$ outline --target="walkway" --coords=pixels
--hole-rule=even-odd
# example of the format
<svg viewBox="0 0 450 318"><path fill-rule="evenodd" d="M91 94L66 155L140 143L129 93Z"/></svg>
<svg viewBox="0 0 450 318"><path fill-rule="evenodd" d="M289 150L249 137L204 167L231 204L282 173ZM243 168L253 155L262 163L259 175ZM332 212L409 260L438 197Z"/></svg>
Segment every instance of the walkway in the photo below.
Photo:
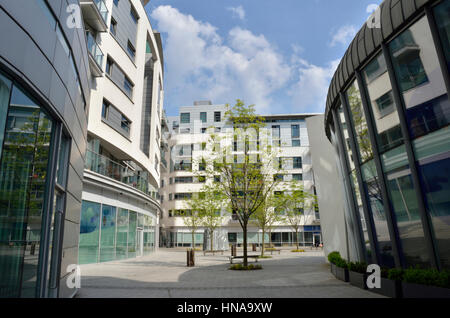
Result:
<svg viewBox="0 0 450 318"><path fill-rule="evenodd" d="M287 250L274 254L272 259L262 259L257 262L263 265L263 270L251 271L229 271L228 251L222 255L211 255L203 256L203 252L196 252L196 267L190 268L186 267L186 253L184 249L161 249L151 255L135 259L97 264L81 265L81 288L76 297L86 297L113 298L117 297L182 298L272 298L349 297L353 298L382 297L374 293L357 288L334 278L330 271L321 251L308 251L304 253L293 253Z"/></svg>

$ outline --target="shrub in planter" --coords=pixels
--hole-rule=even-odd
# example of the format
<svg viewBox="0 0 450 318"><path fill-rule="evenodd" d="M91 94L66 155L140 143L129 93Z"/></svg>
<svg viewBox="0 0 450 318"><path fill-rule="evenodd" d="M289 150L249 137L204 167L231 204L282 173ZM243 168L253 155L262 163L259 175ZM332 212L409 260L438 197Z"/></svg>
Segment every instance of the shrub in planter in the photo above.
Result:
<svg viewBox="0 0 450 318"><path fill-rule="evenodd" d="M328 254L328 261L331 263L335 264L335 262L337 259L341 259L340 253L336 251L334 251Z"/></svg>
<svg viewBox="0 0 450 318"><path fill-rule="evenodd" d="M363 262L349 262L347 265L349 272L349 280L351 284L358 287L363 289L367 289L366 282L367 275L366 271L367 267L367 264Z"/></svg>
<svg viewBox="0 0 450 318"><path fill-rule="evenodd" d="M404 298L450 298L450 275L448 271L442 271L440 272L434 269L423 269L416 267L418 268L410 268L403 271L403 277L402 290Z"/></svg>
<svg viewBox="0 0 450 318"><path fill-rule="evenodd" d="M332 273L336 276L335 277L346 282L348 282L349 278L348 274L347 263L344 259L341 258L340 253L335 251L330 253L329 252L328 259L330 263L335 265L334 272Z"/></svg>
<svg viewBox="0 0 450 318"><path fill-rule="evenodd" d="M373 292L381 295L393 298L401 298L401 284L402 270L385 268L381 267L381 275L380 288L375 288L367 289Z"/></svg>
<svg viewBox="0 0 450 318"><path fill-rule="evenodd" d="M235 264L229 267L230 270L258 270L262 269L262 266L258 264L259 265L250 264L247 266L245 266L241 264Z"/></svg>

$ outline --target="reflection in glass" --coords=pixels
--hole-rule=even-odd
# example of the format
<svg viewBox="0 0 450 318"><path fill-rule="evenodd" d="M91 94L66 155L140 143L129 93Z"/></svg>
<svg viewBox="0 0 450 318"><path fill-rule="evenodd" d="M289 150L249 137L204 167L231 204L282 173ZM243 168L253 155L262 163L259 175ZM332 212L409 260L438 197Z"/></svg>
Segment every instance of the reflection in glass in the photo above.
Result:
<svg viewBox="0 0 450 318"><path fill-rule="evenodd" d="M353 160L353 156L350 145L350 137L348 131L348 126L346 122L345 117L343 110L342 105L338 108L338 112L337 112L339 120L340 120L342 128L342 135L343 133L345 151L347 155L349 164L349 170L351 171L355 169L355 164Z"/></svg>
<svg viewBox="0 0 450 318"><path fill-rule="evenodd" d="M127 258L128 226L128 210L124 209L119 209L117 217L117 226L116 231L117 229L116 238L117 242L116 243L116 259L123 259Z"/></svg>
<svg viewBox="0 0 450 318"><path fill-rule="evenodd" d="M403 136L401 130L399 119L394 100L389 75L387 71L386 63L383 55L380 54L363 69L363 79L367 90L372 116L374 120L375 132L380 153L382 153L403 143Z"/></svg>
<svg viewBox="0 0 450 318"><path fill-rule="evenodd" d="M102 208L101 230L100 251L100 262L110 261L115 259L115 243L116 221L116 208L111 206L105 205L103 203Z"/></svg>
<svg viewBox="0 0 450 318"><path fill-rule="evenodd" d="M443 48L444 53L447 61L447 66L450 72L450 17L450 1L446 0L434 8L434 13L437 26Z"/></svg>
<svg viewBox="0 0 450 318"><path fill-rule="evenodd" d="M414 148L419 164L419 174L425 196L426 208L431 217L431 221L442 267L448 269L450 268L450 147L449 128L447 127L414 140Z"/></svg>
<svg viewBox="0 0 450 318"><path fill-rule="evenodd" d="M12 83L0 73L0 145L4 145L3 144L4 134L6 121L8 110L9 100L10 96L11 86ZM0 159L1 157L2 151L2 147L0 146Z"/></svg>
<svg viewBox="0 0 450 318"><path fill-rule="evenodd" d="M364 215L364 211L362 201L361 193L359 189L359 183L356 174L356 170L354 170L350 173L349 177L351 181L351 184L354 195L355 194L357 206L358 211L361 222L362 229L364 238L364 243L366 252L369 259L370 259L371 255L370 256L371 251L370 242L369 240L368 229L369 224L367 223Z"/></svg>
<svg viewBox="0 0 450 318"><path fill-rule="evenodd" d="M363 108L360 91L358 85L357 81L355 80L346 93L350 109L350 113L355 135L357 148L361 159L361 164L373 158L373 154L372 147L369 136L368 131L367 123Z"/></svg>
<svg viewBox="0 0 450 318"><path fill-rule="evenodd" d="M132 211L129 211L129 217L128 238L128 258L132 258L136 257L136 238L137 234L136 230L137 222L137 213Z"/></svg>
<svg viewBox="0 0 450 318"><path fill-rule="evenodd" d="M375 235L378 242L379 253L381 258L380 260L382 265L389 267L394 267L394 262L392 254L392 244L387 223L386 216L381 193L381 185L377 175L376 167L374 161L372 160L361 166L361 168L364 186L370 207L370 212L372 216L375 228Z"/></svg>
<svg viewBox="0 0 450 318"><path fill-rule="evenodd" d="M407 266L414 266L418 264L429 266L429 252L425 242L421 219L418 207L418 203L415 191L404 145L389 151L382 155L383 170L386 175L387 190L391 201L396 220L402 247L404 259Z"/></svg>
<svg viewBox="0 0 450 318"><path fill-rule="evenodd" d="M100 221L101 205L97 203L87 201L83 201L82 204L81 216L80 225L80 235L79 248L78 255L80 264L85 264L98 262Z"/></svg>
<svg viewBox="0 0 450 318"><path fill-rule="evenodd" d="M0 165L0 297L34 297L36 293L37 270L39 257L41 227L47 171L49 158L49 152L52 130L52 122L39 106L35 103L18 87L13 86L3 143L2 159ZM6 96L10 83L0 78L0 110L4 115L7 101Z"/></svg>

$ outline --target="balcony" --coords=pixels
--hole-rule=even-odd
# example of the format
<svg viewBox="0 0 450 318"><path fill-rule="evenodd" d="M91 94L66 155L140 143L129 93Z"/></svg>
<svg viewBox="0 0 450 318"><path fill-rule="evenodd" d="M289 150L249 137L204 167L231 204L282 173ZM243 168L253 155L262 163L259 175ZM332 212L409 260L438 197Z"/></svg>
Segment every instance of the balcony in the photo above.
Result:
<svg viewBox="0 0 450 318"><path fill-rule="evenodd" d="M109 12L104 1L105 0L80 0L80 3L84 20L87 24L99 32L104 32L108 31L107 22Z"/></svg>
<svg viewBox="0 0 450 318"><path fill-rule="evenodd" d="M87 45L89 53L89 61L91 72L94 77L99 77L103 76L103 73L102 68L104 55L100 48L96 42L95 39L90 32L86 32L87 38Z"/></svg>
<svg viewBox="0 0 450 318"><path fill-rule="evenodd" d="M157 200L159 199L156 188L153 187L149 182L149 176L147 171L142 171L134 170L127 166L123 165L97 153L87 150L86 153L85 169L89 170L115 180L132 187Z"/></svg>

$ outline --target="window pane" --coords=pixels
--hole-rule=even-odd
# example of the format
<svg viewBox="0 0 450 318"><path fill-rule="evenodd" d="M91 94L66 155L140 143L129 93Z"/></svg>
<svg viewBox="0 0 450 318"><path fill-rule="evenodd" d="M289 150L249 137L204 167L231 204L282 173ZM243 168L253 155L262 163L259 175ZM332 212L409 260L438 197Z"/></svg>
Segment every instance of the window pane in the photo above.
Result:
<svg viewBox="0 0 450 318"><path fill-rule="evenodd" d="M381 194L381 185L377 175L376 167L374 161L372 160L361 166L362 175L367 198L369 202L371 215L374 222L375 230L375 235L378 242L379 252L381 259L381 264L388 267L394 267L395 265L392 253L392 240L391 240L387 223L384 206Z"/></svg>
<svg viewBox="0 0 450 318"><path fill-rule="evenodd" d="M450 72L450 17L450 3L448 0L443 2L434 8L434 12L435 18L438 28L438 30L443 48L446 58L447 62L447 66Z"/></svg>
<svg viewBox="0 0 450 318"><path fill-rule="evenodd" d="M79 256L79 263L82 264L94 263L98 262L99 237L100 223L100 211L101 205L98 203L83 201L82 205L80 227Z"/></svg>
<svg viewBox="0 0 450 318"><path fill-rule="evenodd" d="M190 123L190 113L181 113L180 116L180 123Z"/></svg>
<svg viewBox="0 0 450 318"><path fill-rule="evenodd" d="M11 85L11 81L10 81L6 78L0 74L0 145L4 145L3 144L4 134L7 115L10 95ZM2 147L0 146L0 159L1 157L2 151Z"/></svg>
<svg viewBox="0 0 450 318"><path fill-rule="evenodd" d="M292 125L291 128L291 137L294 138L299 138L300 136L299 125Z"/></svg>
<svg viewBox="0 0 450 318"><path fill-rule="evenodd" d="M207 122L207 113L205 112L201 112L200 115L200 120L203 122Z"/></svg>
<svg viewBox="0 0 450 318"><path fill-rule="evenodd" d="M394 68L398 83L401 89L403 100L407 110L406 115L411 134L414 138L423 135L446 125L450 122L450 107L446 93L446 89L428 23L427 18L423 17L417 22L391 42L390 49L393 60Z"/></svg>
<svg viewBox="0 0 450 318"><path fill-rule="evenodd" d="M381 53L363 70L363 74L364 82L367 88L370 107L374 121L375 131L380 152L382 153L403 143L403 137L395 104L393 97L392 89L384 57Z"/></svg>
<svg viewBox="0 0 450 318"><path fill-rule="evenodd" d="M127 258L127 252L128 230L128 210L124 209L119 209L117 217L116 238L117 243L116 244L116 259L123 259Z"/></svg>
<svg viewBox="0 0 450 318"><path fill-rule="evenodd" d="M391 201L398 229L402 247L403 255L407 266L414 266L418 263L429 267L429 251L426 245L416 196L408 163L404 145L389 151L382 155L382 160L383 170L386 176L387 190Z"/></svg>
<svg viewBox="0 0 450 318"><path fill-rule="evenodd" d="M136 233L137 219L137 213L130 210L129 214L129 218L128 237L128 258L132 258L136 257L136 239L137 231Z"/></svg>
<svg viewBox="0 0 450 318"><path fill-rule="evenodd" d="M100 262L110 261L115 259L115 243L116 221L116 208L111 206L103 205L102 208L101 236L100 249Z"/></svg>
<svg viewBox="0 0 450 318"><path fill-rule="evenodd" d="M345 151L348 158L349 166L349 170L351 171L355 169L355 164L354 164L352 151L350 147L350 142L348 130L348 126L346 122L342 106L343 105L339 106L337 114L340 121L342 127L342 131L344 142Z"/></svg>
<svg viewBox="0 0 450 318"><path fill-rule="evenodd" d="M362 103L359 87L357 81L355 80L350 88L346 92L350 109L350 113L356 139L357 143L357 147L360 157L362 163L363 163L373 158L372 144L371 144L368 132L367 123L363 108Z"/></svg>
<svg viewBox="0 0 450 318"><path fill-rule="evenodd" d="M0 168L0 259L1 266L0 277L0 295L12 297L35 297L35 290L37 278L37 266L39 258L40 239L43 207L46 188L46 181L52 130L52 121L19 87L13 86L12 96L6 121L6 126L3 144L3 150ZM5 93L7 83L3 81L1 90ZM6 102L3 96L2 103Z"/></svg>

